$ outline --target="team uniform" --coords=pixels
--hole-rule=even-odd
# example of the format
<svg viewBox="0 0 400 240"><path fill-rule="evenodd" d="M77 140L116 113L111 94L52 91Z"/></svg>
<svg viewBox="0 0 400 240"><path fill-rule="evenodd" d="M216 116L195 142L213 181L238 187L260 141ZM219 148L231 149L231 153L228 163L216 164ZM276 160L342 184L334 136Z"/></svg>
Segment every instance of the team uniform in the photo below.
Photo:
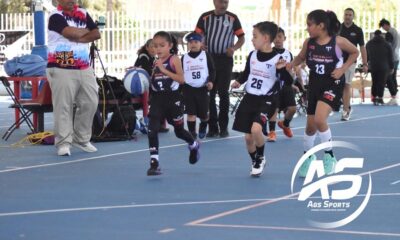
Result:
<svg viewBox="0 0 400 240"><path fill-rule="evenodd" d="M158 68L154 68L152 77L151 78L151 92L149 118L149 129L148 131L149 147L151 157L150 168L147 174L150 175L157 175L161 174L160 170L158 167L158 151L159 147L158 134L160 127L160 119L167 119L168 123L174 126L175 135L189 144L190 156L189 162L192 164L196 163L199 157L198 153L199 145L193 138L191 134L184 129L184 119L183 112L182 97L178 90L180 84L161 72ZM174 73L176 72L171 62L172 54L163 64L167 70Z"/></svg>
<svg viewBox="0 0 400 240"><path fill-rule="evenodd" d="M295 98L295 94L294 90L292 86L293 82L293 79L280 79L281 83L281 88L278 95L277 94L276 107L280 110L278 111L283 111L288 107L292 106L296 106ZM285 61L289 63L293 60L293 56L289 50L285 49L280 49L274 48L274 49Z"/></svg>
<svg viewBox="0 0 400 240"><path fill-rule="evenodd" d="M273 100L279 89L279 80L277 76L277 71L275 65L279 60L280 56L276 51L269 53L264 53L256 50L251 52L247 61L245 70L238 81L242 84L246 82L245 89L246 93L237 110L233 126L233 130L250 134L252 125L255 121L261 125L266 123L266 117L264 113L274 112L276 108L273 108Z"/></svg>
<svg viewBox="0 0 400 240"><path fill-rule="evenodd" d="M183 87L183 95L185 106L185 112L189 115L194 115L202 119L207 119L209 110L209 102L210 100L209 93L206 86L207 82L214 82L215 74L215 72L212 60L209 54L204 51L198 52L190 52L186 54L182 57L182 64L184 73L185 83ZM214 74L210 74L212 71Z"/></svg>
<svg viewBox="0 0 400 240"><path fill-rule="evenodd" d="M336 37L332 37L328 43L324 45L320 45L312 38L307 42L306 61L307 66L310 70L309 77L309 82L307 98L308 100L307 115L315 115L316 107L318 101L322 101L329 105L334 111L339 111L340 105L345 82L345 77L343 76L339 79L335 79L331 77L331 73L337 68L340 68L343 64L343 51L337 46Z"/></svg>

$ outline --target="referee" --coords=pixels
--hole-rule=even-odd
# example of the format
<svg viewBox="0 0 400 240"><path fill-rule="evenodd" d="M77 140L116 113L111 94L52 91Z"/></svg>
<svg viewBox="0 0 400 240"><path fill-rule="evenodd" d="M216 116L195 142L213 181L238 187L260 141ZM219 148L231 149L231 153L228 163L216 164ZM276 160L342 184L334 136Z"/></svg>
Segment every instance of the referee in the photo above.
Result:
<svg viewBox="0 0 400 240"><path fill-rule="evenodd" d="M210 93L210 109L209 130L206 137L226 137L230 134L228 133L229 111L229 87L232 76L233 60L233 53L245 43L244 32L237 16L227 10L229 4L229 0L213 0L215 8L214 10L203 13L198 20L195 31L204 35L204 47L210 54L214 60L216 71L216 77L214 86ZM220 100L219 105L219 115L217 112L216 102L215 98L217 92ZM238 38L235 44L235 36Z"/></svg>
<svg viewBox="0 0 400 240"><path fill-rule="evenodd" d="M364 41L363 30L355 24L353 21L355 14L354 10L351 8L347 8L344 12L344 21L341 25L339 35L349 40L355 46L359 45L362 59L362 64L364 73L368 73L367 58L367 54L366 49L364 45ZM350 120L352 110L350 105L351 91L351 83L355 73L356 66L356 62L354 62L345 73L345 80L346 82L343 93L343 109L341 121L346 121ZM343 61L346 62L349 55L345 53Z"/></svg>

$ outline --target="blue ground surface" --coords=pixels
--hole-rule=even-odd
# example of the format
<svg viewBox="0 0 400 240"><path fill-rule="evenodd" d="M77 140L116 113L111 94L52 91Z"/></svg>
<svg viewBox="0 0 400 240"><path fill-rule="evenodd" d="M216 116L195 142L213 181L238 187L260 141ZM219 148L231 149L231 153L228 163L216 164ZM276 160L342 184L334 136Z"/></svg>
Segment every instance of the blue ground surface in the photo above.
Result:
<svg viewBox="0 0 400 240"><path fill-rule="evenodd" d="M336 113L330 119L334 139L353 143L361 148L365 166L354 173L363 174L363 184L368 172L372 171L372 196L364 212L355 220L346 226L334 229L321 229L310 226L306 220L311 214L290 190L290 182L293 169L302 153L302 137L304 129L305 117L301 115L292 121L295 137L287 140L278 130L278 142L265 144L268 163L265 173L259 178L249 177L250 161L245 149L242 135L232 131L229 138L221 139L215 138L202 141L200 162L195 165L188 164L188 150L186 145L171 133L160 134L160 160L164 174L158 177L146 177L148 165L147 137L139 132L137 141L97 143L98 152L89 154L74 148L70 157L57 157L53 146L31 146L15 148L8 146L26 136L27 128L23 127L15 132L7 142L0 140L0 240L23 239L97 239L164 239L168 240L189 239L386 239L400 239L400 181L400 117L400 107L384 106L380 107L364 104L354 106L353 121L340 122L340 114ZM2 102L0 106L0 130L1 136L13 120L12 110L7 108L8 103ZM359 204L364 197L366 187L364 183L359 195L351 200L352 204ZM52 114L46 114L46 129L52 130ZM347 157L348 151L340 149L334 152L338 158ZM303 180L296 178L297 193Z"/></svg>

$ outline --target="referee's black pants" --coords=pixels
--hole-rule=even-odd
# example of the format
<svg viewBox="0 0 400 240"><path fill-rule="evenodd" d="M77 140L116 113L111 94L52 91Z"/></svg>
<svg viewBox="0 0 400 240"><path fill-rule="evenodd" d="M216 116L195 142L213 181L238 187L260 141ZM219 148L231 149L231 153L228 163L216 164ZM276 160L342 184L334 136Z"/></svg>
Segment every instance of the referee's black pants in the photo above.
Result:
<svg viewBox="0 0 400 240"><path fill-rule="evenodd" d="M222 131L227 130L229 119L229 107L230 103L229 98L229 88L232 76L233 58L229 57L224 54L219 55L212 55L214 62L216 70L216 77L213 89L210 92L210 110L209 127L209 131L218 133L219 128ZM217 111L216 100L216 96L217 92L219 97L219 115Z"/></svg>

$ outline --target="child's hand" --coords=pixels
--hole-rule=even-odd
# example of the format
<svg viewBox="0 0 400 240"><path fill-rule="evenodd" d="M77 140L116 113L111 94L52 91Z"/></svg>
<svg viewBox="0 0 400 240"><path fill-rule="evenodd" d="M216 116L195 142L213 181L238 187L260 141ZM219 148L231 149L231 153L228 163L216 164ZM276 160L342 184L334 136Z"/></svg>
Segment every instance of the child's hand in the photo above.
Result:
<svg viewBox="0 0 400 240"><path fill-rule="evenodd" d="M279 59L279 60L276 64L276 68L278 69L282 69L286 67L287 66L287 62L282 58L283 59Z"/></svg>
<svg viewBox="0 0 400 240"><path fill-rule="evenodd" d="M291 62L286 64L286 69L288 72L292 71L293 67L293 65Z"/></svg>
<svg viewBox="0 0 400 240"><path fill-rule="evenodd" d="M158 60L155 60L154 65L156 67L162 72L164 72L166 69L163 64L163 63L160 59L156 59Z"/></svg>
<svg viewBox="0 0 400 240"><path fill-rule="evenodd" d="M237 81L236 80L231 84L231 88L235 89L240 87L242 85Z"/></svg>
<svg viewBox="0 0 400 240"><path fill-rule="evenodd" d="M337 68L331 73L331 77L335 79L340 79L344 73L344 70L341 68Z"/></svg>
<svg viewBox="0 0 400 240"><path fill-rule="evenodd" d="M213 83L211 82L207 82L206 86L208 91L211 91L213 87Z"/></svg>

